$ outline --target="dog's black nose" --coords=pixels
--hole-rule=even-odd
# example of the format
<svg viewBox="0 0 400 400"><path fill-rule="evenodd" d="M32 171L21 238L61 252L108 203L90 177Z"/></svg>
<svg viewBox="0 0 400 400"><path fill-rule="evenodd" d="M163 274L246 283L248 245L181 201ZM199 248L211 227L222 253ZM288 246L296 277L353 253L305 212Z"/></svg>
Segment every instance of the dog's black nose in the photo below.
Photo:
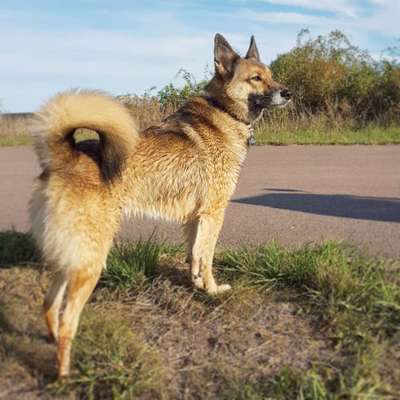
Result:
<svg viewBox="0 0 400 400"><path fill-rule="evenodd" d="M292 93L289 89L285 88L286 89L282 89L280 93L281 97L282 97L288 100L292 98Z"/></svg>

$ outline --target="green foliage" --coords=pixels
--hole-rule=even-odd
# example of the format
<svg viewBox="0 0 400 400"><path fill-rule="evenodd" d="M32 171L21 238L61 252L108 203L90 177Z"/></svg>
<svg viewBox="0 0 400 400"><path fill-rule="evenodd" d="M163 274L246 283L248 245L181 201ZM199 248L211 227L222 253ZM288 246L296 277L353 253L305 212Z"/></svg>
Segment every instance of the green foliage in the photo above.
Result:
<svg viewBox="0 0 400 400"><path fill-rule="evenodd" d="M298 112L314 113L325 112L334 119L339 114L345 117L355 118L361 125L366 121L379 119L386 123L394 120L398 121L400 93L400 66L395 62L390 62L386 60L379 62L373 60L368 53L351 44L348 38L341 31L334 31L326 36L319 36L315 39L309 38L309 30L304 30L299 33L297 44L291 51L280 56L271 63L271 69L276 80L285 83L295 94L295 107Z"/></svg>
<svg viewBox="0 0 400 400"><path fill-rule="evenodd" d="M185 83L182 88L178 88L171 83L167 85L159 91L157 96L162 107L172 107L176 108L182 105L188 98L201 94L208 81L204 80L197 82L193 75L187 71L183 69L179 70L177 75L183 79Z"/></svg>
<svg viewBox="0 0 400 400"><path fill-rule="evenodd" d="M361 50L352 44L346 35L337 30L325 36L311 37L309 30L302 30L299 34L294 48L288 52L278 56L270 65L275 80L288 86L295 94L293 104L285 110L271 110L265 114L264 120L261 124L263 129L269 133L288 131L296 133L300 130L317 130L321 133L346 130L352 132L368 127L373 123L377 126L388 128L398 125L400 121L400 65L396 60L400 52L397 46L388 49L391 56L378 61L374 60L367 51ZM171 83L159 90L156 96L152 96L160 105L161 114L173 112L192 96L201 94L207 82L208 75L199 82L187 70L181 70L177 73L184 81L183 87L178 87ZM149 92L144 97L149 98Z"/></svg>

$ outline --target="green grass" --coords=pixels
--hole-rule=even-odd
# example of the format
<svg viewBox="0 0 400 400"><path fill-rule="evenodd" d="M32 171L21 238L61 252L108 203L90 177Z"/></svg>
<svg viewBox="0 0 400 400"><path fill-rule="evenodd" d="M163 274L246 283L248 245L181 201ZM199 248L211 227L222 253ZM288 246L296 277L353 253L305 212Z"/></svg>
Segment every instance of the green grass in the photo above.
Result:
<svg viewBox="0 0 400 400"><path fill-rule="evenodd" d="M0 147L6 147L28 145L33 145L33 140L32 136L25 134L16 135L8 134L0 135ZM85 129L81 129L76 132L75 136L75 140L78 142L85 140L92 139L97 140L98 136L95 132Z"/></svg>
<svg viewBox="0 0 400 400"><path fill-rule="evenodd" d="M135 334L124 316L116 310L98 310L90 305L82 318L79 336L75 342L75 351L76 356L75 363L77 374L65 382L57 383L49 387L57 394L65 394L74 390L78 397L90 400L97 399L134 399L143 395L147 398L155 399L160 398L165 380L165 367L157 353Z"/></svg>
<svg viewBox="0 0 400 400"><path fill-rule="evenodd" d="M109 253L107 261L107 266L101 278L101 284L106 287L113 289L131 289L144 283L154 278L156 269L158 263L162 245L149 240L147 241L139 241L135 243L123 242L118 243Z"/></svg>
<svg viewBox="0 0 400 400"><path fill-rule="evenodd" d="M151 241L123 242L115 246L110 253L101 282L91 301L85 308L73 352L73 374L69 380L53 384L55 360L49 360L49 349L36 333L44 329L40 315L43 292L39 287L43 274L37 266L37 256L30 235L8 231L0 234L0 301L0 368L17 383L37 381L39 393L50 391L55 397L68 395L91 399L175 398L198 399L212 398L250 400L272 399L287 400L397 399L400 387L400 262L367 257L353 247L334 242L305 246L299 249L287 249L274 242L254 248L227 249L218 252L214 264L218 280L232 284L233 290L226 294L212 298L199 291L193 291L181 247L155 243ZM188 276L185 281L179 275Z"/></svg>
<svg viewBox="0 0 400 400"><path fill-rule="evenodd" d="M400 144L400 127L393 127L391 128L372 128L357 130L327 130L323 131L319 130L297 130L285 132L286 131L277 131L277 132L260 129L256 131L256 139L258 144L286 145L293 144L342 144L346 145L355 144Z"/></svg>
<svg viewBox="0 0 400 400"><path fill-rule="evenodd" d="M23 264L31 264L39 259L33 239L30 234L10 230L8 231L0 231L0 268L5 268Z"/></svg>
<svg viewBox="0 0 400 400"><path fill-rule="evenodd" d="M370 128L362 130L328 130L324 131L314 130L298 130L287 132L281 131L277 132L258 129L256 132L257 145L261 145L268 144L272 145L307 144L319 144L323 145L336 144L343 144L347 145L354 144L400 144L400 127L393 127L391 128ZM32 138L26 135L15 136L13 135L0 135L0 146L9 146L30 145L33 143ZM97 135L89 131L77 132L76 137L77 142L89 139L97 139Z"/></svg>
<svg viewBox="0 0 400 400"><path fill-rule="evenodd" d="M33 141L31 137L27 135L0 135L0 147L12 146L31 145L33 144Z"/></svg>
<svg viewBox="0 0 400 400"><path fill-rule="evenodd" d="M230 250L221 255L219 266L225 276L229 276L233 280L244 280L248 284L276 290L289 289L294 291L296 300L302 306L303 312L311 315L319 328L329 333L338 355L330 364L315 364L306 374L291 369L285 370L275 378L274 384L269 389L279 398L323 399L364 398L394 398L396 391L400 389L400 360L392 352L400 350L400 292L399 281L400 269L399 264L366 258L352 248L333 242L328 242L320 246L307 246L299 250L289 251L274 243L254 249ZM384 364L393 363L391 368Z"/></svg>

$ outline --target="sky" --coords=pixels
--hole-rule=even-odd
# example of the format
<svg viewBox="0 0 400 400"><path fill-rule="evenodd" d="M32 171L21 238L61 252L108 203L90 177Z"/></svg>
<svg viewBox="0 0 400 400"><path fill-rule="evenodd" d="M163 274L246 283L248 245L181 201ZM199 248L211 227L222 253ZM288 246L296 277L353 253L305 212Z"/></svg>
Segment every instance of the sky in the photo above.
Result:
<svg viewBox="0 0 400 400"><path fill-rule="evenodd" d="M169 83L179 84L178 71L182 68L190 72L198 79L202 79L213 64L213 37L217 31L222 33L237 51L244 55L248 47L250 36L254 33L263 62L268 63L278 55L289 50L295 45L297 33L307 27L313 35L326 34L338 28L349 36L353 44L367 50L378 59L387 47L398 44L400 36L400 0L179 0L113 0L71 0L67 1L49 0L0 0L0 112L20 112L35 111L51 96L60 91L70 88L92 88L104 90L116 95L130 93L141 94L153 87L160 88Z"/></svg>

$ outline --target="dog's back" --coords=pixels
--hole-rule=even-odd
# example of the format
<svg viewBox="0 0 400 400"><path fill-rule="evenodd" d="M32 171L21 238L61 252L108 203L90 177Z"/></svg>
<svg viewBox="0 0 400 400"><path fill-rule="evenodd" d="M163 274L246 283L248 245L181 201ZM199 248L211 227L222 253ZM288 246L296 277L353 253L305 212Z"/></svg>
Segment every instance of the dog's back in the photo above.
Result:
<svg viewBox="0 0 400 400"><path fill-rule="evenodd" d="M123 203L127 205L127 210L136 215L148 215L186 223L212 208L225 207L235 187L241 164L245 158L247 128L235 125L221 111L212 107L202 98L194 98L175 114L157 127L151 127L142 133L134 151L127 160L127 166L120 183L116 183L113 188L116 192L121 191L126 197ZM243 130L243 139L238 135L238 131Z"/></svg>

